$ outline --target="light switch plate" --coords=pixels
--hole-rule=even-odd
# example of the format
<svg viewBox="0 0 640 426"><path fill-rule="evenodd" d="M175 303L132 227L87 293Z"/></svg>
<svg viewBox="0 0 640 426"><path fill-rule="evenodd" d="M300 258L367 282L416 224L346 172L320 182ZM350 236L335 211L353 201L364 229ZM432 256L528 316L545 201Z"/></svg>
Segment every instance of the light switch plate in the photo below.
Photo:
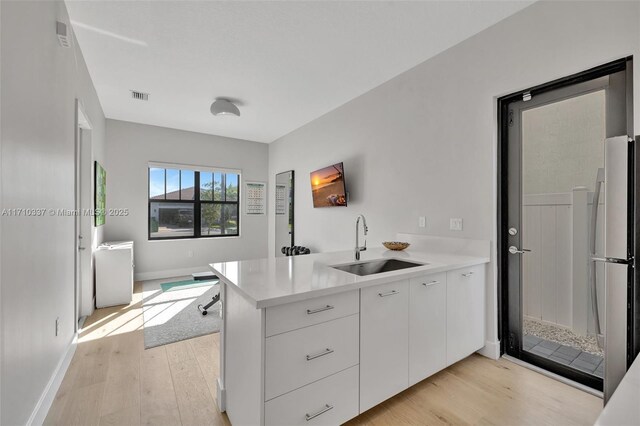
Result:
<svg viewBox="0 0 640 426"><path fill-rule="evenodd" d="M462 231L463 229L463 219L461 218L450 218L450 230L453 231Z"/></svg>
<svg viewBox="0 0 640 426"><path fill-rule="evenodd" d="M418 226L421 228L425 228L426 226L426 217L424 216L420 216L418 220Z"/></svg>

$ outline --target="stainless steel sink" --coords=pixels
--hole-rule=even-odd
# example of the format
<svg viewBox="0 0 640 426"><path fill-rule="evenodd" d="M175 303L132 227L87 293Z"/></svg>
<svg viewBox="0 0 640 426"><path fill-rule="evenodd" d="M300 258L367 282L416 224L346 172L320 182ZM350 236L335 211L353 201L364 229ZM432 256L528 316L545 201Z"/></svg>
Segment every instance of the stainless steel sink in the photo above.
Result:
<svg viewBox="0 0 640 426"><path fill-rule="evenodd" d="M357 275L364 276L410 268L422 266L426 265L426 263L420 263L412 262L396 259L381 259L371 261L359 262L342 265L332 266L332 268L336 269Z"/></svg>

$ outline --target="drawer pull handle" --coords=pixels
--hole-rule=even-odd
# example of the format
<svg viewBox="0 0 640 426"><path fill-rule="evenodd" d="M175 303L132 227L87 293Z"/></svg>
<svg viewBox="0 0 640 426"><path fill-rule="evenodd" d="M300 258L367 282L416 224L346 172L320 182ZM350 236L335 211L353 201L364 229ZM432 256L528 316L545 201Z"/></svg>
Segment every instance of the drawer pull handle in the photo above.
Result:
<svg viewBox="0 0 640 426"><path fill-rule="evenodd" d="M399 294L399 291L395 290L391 290L391 291L384 293L378 293L379 295L379 297L385 297L394 295Z"/></svg>
<svg viewBox="0 0 640 426"><path fill-rule="evenodd" d="M462 276L464 277L469 277L473 275L473 271L470 272L466 273L463 273Z"/></svg>
<svg viewBox="0 0 640 426"><path fill-rule="evenodd" d="M423 286L427 287L432 286L441 282L437 281L431 281L427 283L422 283Z"/></svg>
<svg viewBox="0 0 640 426"><path fill-rule="evenodd" d="M315 309L311 310L312 309L307 309L307 314L309 315L321 312L328 310L334 309L334 306L328 305L327 305L324 307Z"/></svg>
<svg viewBox="0 0 640 426"><path fill-rule="evenodd" d="M323 414L332 409L334 407L327 404L324 405L326 406L316 413L311 415L309 414L307 414L305 415L306 421L309 421Z"/></svg>
<svg viewBox="0 0 640 426"><path fill-rule="evenodd" d="M334 352L335 351L329 348L326 348L324 351L314 355L306 355L307 362L308 361L330 354Z"/></svg>

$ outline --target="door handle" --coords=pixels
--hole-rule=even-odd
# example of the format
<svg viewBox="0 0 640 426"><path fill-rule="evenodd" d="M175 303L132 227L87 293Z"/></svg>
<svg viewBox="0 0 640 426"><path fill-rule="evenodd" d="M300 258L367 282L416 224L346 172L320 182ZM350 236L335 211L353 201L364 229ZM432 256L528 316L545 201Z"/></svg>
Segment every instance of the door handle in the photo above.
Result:
<svg viewBox="0 0 640 426"><path fill-rule="evenodd" d="M85 247L83 247L79 246L78 249L79 250L85 250Z"/></svg>
<svg viewBox="0 0 640 426"><path fill-rule="evenodd" d="M603 262L608 263L619 264L628 265L632 263L634 259L633 258L627 259L608 257L591 257L591 260L597 262Z"/></svg>
<svg viewBox="0 0 640 426"><path fill-rule="evenodd" d="M510 254L522 254L532 251L529 249L518 249L518 248L514 246L510 246L508 250Z"/></svg>

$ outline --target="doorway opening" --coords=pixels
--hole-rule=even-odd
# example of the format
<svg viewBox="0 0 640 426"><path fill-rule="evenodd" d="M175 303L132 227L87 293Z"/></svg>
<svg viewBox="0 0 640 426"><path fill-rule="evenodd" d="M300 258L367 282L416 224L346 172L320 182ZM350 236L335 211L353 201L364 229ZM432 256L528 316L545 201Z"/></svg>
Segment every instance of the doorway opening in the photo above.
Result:
<svg viewBox="0 0 640 426"><path fill-rule="evenodd" d="M635 248L636 176L632 121L632 58L626 58L581 73L509 95L498 100L499 114L499 161L498 238L501 352L597 390L603 390L606 399L613 391L633 358L638 333L633 330L635 290L637 286L633 265Z"/></svg>
<svg viewBox="0 0 640 426"><path fill-rule="evenodd" d="M94 297L93 246L96 239L93 234L94 228L91 212L93 192L93 156L91 134L92 127L90 122L81 102L76 99L75 174L75 245L74 249L75 269L75 304L76 332L81 328L85 318L93 313L95 304Z"/></svg>

